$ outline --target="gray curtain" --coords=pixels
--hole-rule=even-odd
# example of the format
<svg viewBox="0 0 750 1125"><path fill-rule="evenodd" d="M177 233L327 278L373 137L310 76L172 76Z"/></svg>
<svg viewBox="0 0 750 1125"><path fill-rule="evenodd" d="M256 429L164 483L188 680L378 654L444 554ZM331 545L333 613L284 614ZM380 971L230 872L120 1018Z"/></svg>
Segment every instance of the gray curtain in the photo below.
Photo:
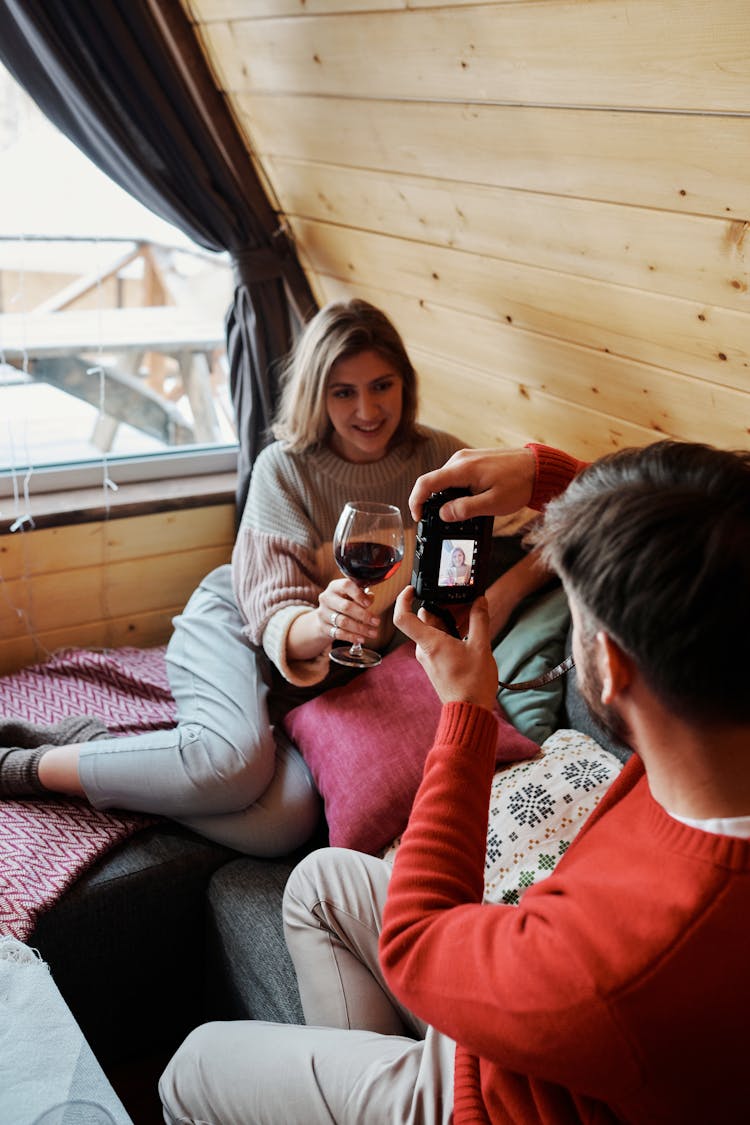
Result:
<svg viewBox="0 0 750 1125"><path fill-rule="evenodd" d="M228 362L240 444L237 502L239 514L244 506L253 460L268 439L268 425L277 400L279 364L292 345L296 324L315 311L315 302L301 268L258 179L230 112L215 85L180 0L0 0L0 59L48 117L103 171L150 209L211 251L228 251L234 264L236 288L226 322Z"/></svg>

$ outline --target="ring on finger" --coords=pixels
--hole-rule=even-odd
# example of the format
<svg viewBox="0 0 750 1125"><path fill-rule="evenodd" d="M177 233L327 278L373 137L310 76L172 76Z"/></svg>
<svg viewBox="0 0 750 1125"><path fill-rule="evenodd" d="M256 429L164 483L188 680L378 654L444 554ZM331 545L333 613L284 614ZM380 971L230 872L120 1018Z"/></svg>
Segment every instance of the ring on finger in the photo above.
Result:
<svg viewBox="0 0 750 1125"><path fill-rule="evenodd" d="M336 618L340 615L335 611L331 611L329 619L331 625L335 628L337 624Z"/></svg>
<svg viewBox="0 0 750 1125"><path fill-rule="evenodd" d="M335 639L337 630L337 629L334 623L330 627L329 633L332 640Z"/></svg>

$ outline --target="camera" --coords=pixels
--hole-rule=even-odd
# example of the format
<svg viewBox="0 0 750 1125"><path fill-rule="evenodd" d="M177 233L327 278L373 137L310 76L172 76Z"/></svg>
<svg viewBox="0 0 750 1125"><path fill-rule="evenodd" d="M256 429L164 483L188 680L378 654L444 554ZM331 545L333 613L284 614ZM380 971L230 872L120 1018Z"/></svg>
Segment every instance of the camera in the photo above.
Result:
<svg viewBox="0 0 750 1125"><path fill-rule="evenodd" d="M492 539L493 517L485 516L461 521L445 522L438 515L440 508L450 500L471 494L468 489L452 488L432 494L424 504L422 517L418 524L412 578L416 594L423 602L438 605L451 605L469 603L484 594L487 586Z"/></svg>

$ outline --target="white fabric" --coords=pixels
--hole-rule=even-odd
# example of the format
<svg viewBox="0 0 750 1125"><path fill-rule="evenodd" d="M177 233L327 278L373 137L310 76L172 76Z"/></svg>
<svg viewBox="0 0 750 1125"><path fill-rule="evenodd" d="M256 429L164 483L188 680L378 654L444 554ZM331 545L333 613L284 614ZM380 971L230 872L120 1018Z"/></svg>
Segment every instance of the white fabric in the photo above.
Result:
<svg viewBox="0 0 750 1125"><path fill-rule="evenodd" d="M678 816L666 810L674 819L688 826L708 833L745 839L750 839L750 816L722 818L697 819Z"/></svg>
<svg viewBox="0 0 750 1125"><path fill-rule="evenodd" d="M59 1120L87 1122L112 1122L118 1125L132 1125L131 1120L106 1078L54 983L47 966L30 948L12 938L0 938L0 1121L9 1125L32 1125L49 1109L72 1100L81 1102L79 1117L70 1115ZM97 1106L105 1112L95 1117Z"/></svg>

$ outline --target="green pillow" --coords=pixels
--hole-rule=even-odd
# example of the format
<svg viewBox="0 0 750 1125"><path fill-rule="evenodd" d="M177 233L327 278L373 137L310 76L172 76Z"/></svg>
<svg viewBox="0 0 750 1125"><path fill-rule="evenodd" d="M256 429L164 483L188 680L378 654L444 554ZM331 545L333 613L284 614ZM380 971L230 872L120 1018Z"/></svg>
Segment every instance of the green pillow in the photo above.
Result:
<svg viewBox="0 0 750 1125"><path fill-rule="evenodd" d="M501 680L507 683L529 680L552 668L565 658L565 645L570 623L570 614L567 599L563 588L558 586L537 596L525 608L493 651ZM564 678L561 677L541 687L515 692L500 688L497 698L509 720L522 733L539 745L559 727L564 695Z"/></svg>

